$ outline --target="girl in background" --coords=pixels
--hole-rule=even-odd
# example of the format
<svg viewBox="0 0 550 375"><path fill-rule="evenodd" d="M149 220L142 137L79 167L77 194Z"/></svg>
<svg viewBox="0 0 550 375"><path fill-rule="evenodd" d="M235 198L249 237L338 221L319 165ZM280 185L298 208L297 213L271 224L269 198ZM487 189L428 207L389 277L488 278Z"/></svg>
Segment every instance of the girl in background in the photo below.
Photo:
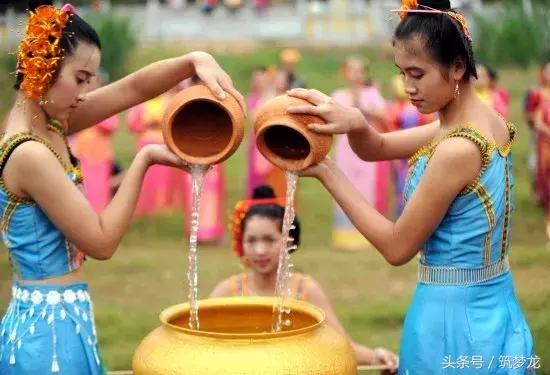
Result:
<svg viewBox="0 0 550 375"><path fill-rule="evenodd" d="M382 212L387 212L388 198L389 166L388 162L367 163L356 156L350 146L347 137L339 136L336 141L335 150L335 162L344 173L360 190L364 198L373 204ZM349 87L335 91L332 95L333 101L340 104L357 108L381 131L386 131L386 103L377 87L373 85L368 85L364 83L368 79L364 60L358 57L348 57L342 67L342 73ZM332 241L332 246L338 249L356 250L370 247L369 243L355 228L338 205L335 205Z"/></svg>
<svg viewBox="0 0 550 375"><path fill-rule="evenodd" d="M246 272L232 276L218 284L209 297L274 295L279 258L282 224L284 213L284 199L277 199L272 188L268 186L261 186L256 188L252 199L238 202L235 208L232 225L233 233L233 251L247 268ZM289 282L292 298L309 302L323 309L326 315L326 322L350 341L360 365L371 365L380 364L389 366L394 371L397 367L397 358L395 354L383 348L372 349L353 342L338 318L332 306L328 297L322 288L311 276L299 273L293 273ZM300 246L300 223L296 217L290 236L293 240L293 245Z"/></svg>

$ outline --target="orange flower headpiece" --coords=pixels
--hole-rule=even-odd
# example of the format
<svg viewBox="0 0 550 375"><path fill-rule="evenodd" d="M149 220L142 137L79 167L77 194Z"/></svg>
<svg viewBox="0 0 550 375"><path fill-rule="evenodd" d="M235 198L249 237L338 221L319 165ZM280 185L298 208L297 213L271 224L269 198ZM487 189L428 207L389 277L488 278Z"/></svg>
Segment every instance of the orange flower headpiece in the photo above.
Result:
<svg viewBox="0 0 550 375"><path fill-rule="evenodd" d="M284 207L285 203L285 198L267 198L265 199L255 199L238 201L235 207L231 218L230 227L233 238L233 251L236 256L240 258L244 255L243 244L243 240L242 223L248 211L254 206L266 204L276 204Z"/></svg>
<svg viewBox="0 0 550 375"><path fill-rule="evenodd" d="M418 0L402 0L402 4L401 8L396 10L392 10L392 12L397 12L400 18L402 19L409 13L418 13L445 14L458 22L462 28L466 37L471 43L472 37L468 27L467 22L464 16L458 12L454 10L442 10L436 9L420 4L418 4Z"/></svg>
<svg viewBox="0 0 550 375"><path fill-rule="evenodd" d="M23 74L23 79L20 86L27 98L32 99L41 100L51 83L62 59L62 50L60 46L60 42L63 30L69 20L70 15L74 12L74 7L68 4L61 9L57 9L50 5L41 5L33 11L29 11L29 18L25 36L21 42L19 48L17 55L17 73Z"/></svg>

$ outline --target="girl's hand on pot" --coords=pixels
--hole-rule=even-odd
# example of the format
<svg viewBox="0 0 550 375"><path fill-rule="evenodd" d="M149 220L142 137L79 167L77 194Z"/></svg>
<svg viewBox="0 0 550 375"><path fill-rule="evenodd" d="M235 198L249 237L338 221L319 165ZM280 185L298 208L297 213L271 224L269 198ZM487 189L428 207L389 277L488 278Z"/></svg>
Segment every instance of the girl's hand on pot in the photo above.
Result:
<svg viewBox="0 0 550 375"><path fill-rule="evenodd" d="M313 131L322 134L345 134L363 129L368 125L364 117L359 109L352 107L340 105L327 95L317 90L311 89L294 89L287 92L287 95L305 100L312 104L290 106L287 111L292 114L299 114L320 116L327 124L309 124L308 128Z"/></svg>
<svg viewBox="0 0 550 375"><path fill-rule="evenodd" d="M211 91L219 100L224 100L227 94L232 94L239 103L244 113L246 113L246 106L244 98L234 87L231 77L224 71L210 54L201 51L191 52L191 58L195 69L195 73L199 78Z"/></svg>

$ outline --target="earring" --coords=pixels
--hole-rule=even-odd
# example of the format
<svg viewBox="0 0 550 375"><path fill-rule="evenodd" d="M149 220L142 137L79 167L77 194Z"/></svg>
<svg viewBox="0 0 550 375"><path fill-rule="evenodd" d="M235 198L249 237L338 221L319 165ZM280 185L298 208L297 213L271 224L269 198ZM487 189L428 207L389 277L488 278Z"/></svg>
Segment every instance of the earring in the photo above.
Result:
<svg viewBox="0 0 550 375"><path fill-rule="evenodd" d="M457 81L456 86L454 92L454 97L455 99L459 98L460 94L460 91L458 82Z"/></svg>

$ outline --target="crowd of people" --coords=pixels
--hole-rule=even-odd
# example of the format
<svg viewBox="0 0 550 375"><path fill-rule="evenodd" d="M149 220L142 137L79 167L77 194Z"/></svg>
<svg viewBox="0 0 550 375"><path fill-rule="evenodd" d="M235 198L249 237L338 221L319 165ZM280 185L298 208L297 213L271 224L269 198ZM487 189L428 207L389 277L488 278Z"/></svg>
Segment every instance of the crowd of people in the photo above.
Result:
<svg viewBox="0 0 550 375"><path fill-rule="evenodd" d="M408 98L403 81L397 74L388 82L383 82L370 75L368 59L357 56L349 56L341 63L340 75L347 85L333 92L331 98L340 104L359 108L363 114L379 132L390 132L422 126L437 120L437 114L422 114ZM345 136L336 136L333 153L336 163L360 190L363 196L375 205L378 211L389 217L399 217L404 207L403 196L409 167L407 159L373 162L365 162L354 153ZM111 139L121 118L114 116L72 138L73 149L81 160L85 176L86 193L92 205L98 212L106 206L123 174L116 161ZM550 63L540 67L540 83L527 91L524 108L527 121L532 132L530 154L528 163L533 177L533 188L537 203L548 212L550 184L548 135L550 126L549 101ZM148 171L143 185L135 216L154 216L177 211L189 218L191 180L185 172L162 166L154 166ZM279 63L272 66L258 66L251 73L247 105L250 120L254 121L255 114L267 101L292 89L308 86L297 70L302 56L297 49L288 48L281 51ZM204 184L199 241L221 243L225 238L226 186L224 164L212 166ZM196 76L182 82L164 94L130 109L127 116L127 127L136 137L136 151L148 144L163 144L161 125L163 112L173 95L187 86L200 83ZM246 138L247 158L245 196L251 197L255 188L264 185L272 186L277 197L285 197L286 183L284 172L264 158L257 148L252 128ZM497 71L486 64L477 63L478 78L474 82L476 94L482 102L491 107L507 120L509 115L510 95L507 89L499 84ZM359 250L371 247L364 237L358 232L339 206L335 204L333 221L332 246L337 249ZM384 97L382 88L386 84L390 96Z"/></svg>

